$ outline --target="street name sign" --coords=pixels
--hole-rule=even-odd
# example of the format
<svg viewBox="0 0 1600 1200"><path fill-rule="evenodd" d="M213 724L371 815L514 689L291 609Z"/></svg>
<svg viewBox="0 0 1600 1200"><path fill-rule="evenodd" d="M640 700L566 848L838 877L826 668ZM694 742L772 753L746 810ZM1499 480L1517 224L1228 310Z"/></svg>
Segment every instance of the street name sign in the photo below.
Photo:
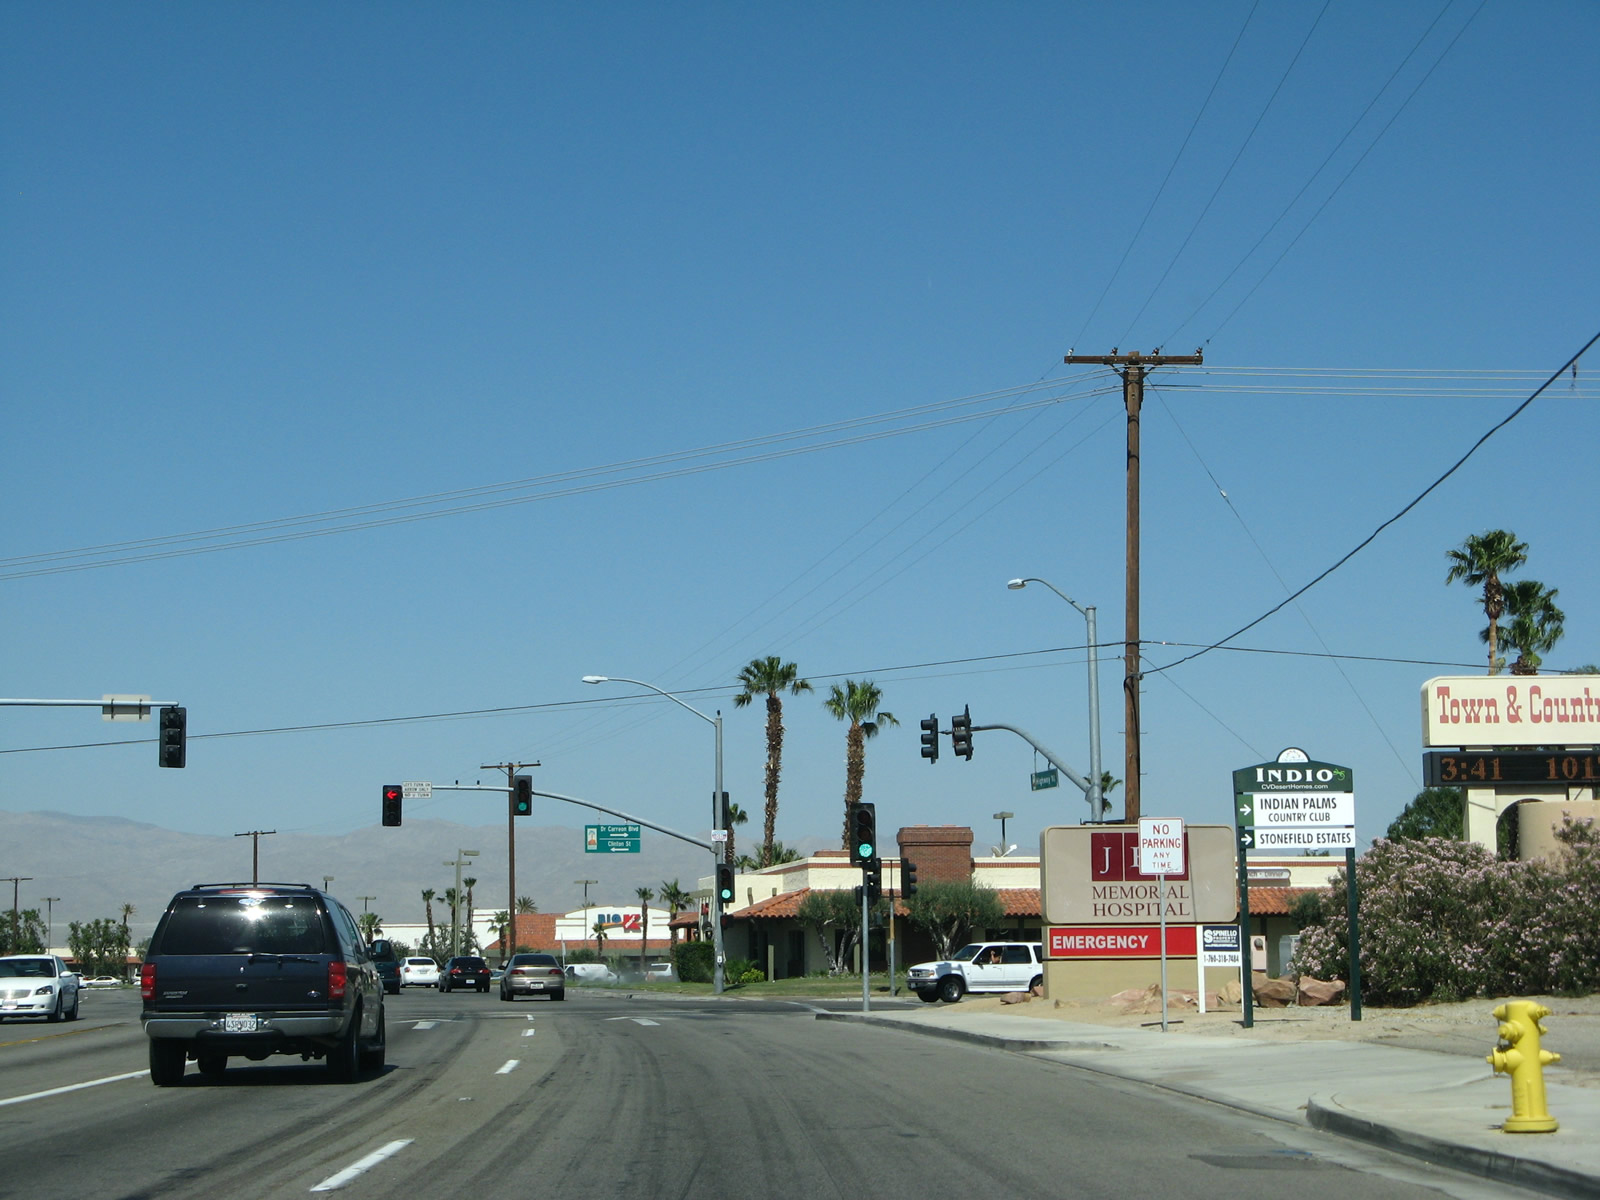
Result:
<svg viewBox="0 0 1600 1200"><path fill-rule="evenodd" d="M585 853L638 853L641 847L641 826L637 824L585 825Z"/></svg>
<svg viewBox="0 0 1600 1200"><path fill-rule="evenodd" d="M1059 783L1059 771L1053 767L1042 771L1032 773L1030 777L1030 787L1034 791L1057 787Z"/></svg>

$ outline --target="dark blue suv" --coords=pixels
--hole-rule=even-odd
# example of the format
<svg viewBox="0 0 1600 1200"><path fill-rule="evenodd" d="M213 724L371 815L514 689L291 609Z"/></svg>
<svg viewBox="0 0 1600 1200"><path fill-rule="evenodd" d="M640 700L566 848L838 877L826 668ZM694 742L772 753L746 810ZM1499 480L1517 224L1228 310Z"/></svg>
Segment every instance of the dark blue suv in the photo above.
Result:
<svg viewBox="0 0 1600 1200"><path fill-rule="evenodd" d="M141 971L142 1023L149 1040L150 1076L158 1087L180 1083L187 1059L195 1059L203 1077L220 1077L230 1056L260 1062L274 1055L299 1055L303 1060L324 1059L334 1079L351 1081L363 1071L380 1071L385 1061L384 982L352 915L337 899L308 885L272 883L197 884L174 895L157 926Z"/></svg>

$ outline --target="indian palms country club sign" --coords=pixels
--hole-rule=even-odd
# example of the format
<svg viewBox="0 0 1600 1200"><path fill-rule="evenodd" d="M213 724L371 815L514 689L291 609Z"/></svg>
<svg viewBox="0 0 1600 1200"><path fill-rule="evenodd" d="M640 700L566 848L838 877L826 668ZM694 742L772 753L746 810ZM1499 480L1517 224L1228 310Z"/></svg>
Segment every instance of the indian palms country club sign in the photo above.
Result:
<svg viewBox="0 0 1600 1200"><path fill-rule="evenodd" d="M1353 849L1355 845L1355 819L1352 771L1348 767L1310 760L1301 750L1285 750L1276 761L1234 770L1235 817L1240 850L1310 850Z"/></svg>

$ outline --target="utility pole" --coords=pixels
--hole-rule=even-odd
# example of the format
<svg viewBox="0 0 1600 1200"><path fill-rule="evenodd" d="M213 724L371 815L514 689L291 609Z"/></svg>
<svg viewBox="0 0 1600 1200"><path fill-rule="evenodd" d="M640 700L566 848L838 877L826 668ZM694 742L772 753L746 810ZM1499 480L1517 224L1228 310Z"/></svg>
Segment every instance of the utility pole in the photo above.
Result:
<svg viewBox="0 0 1600 1200"><path fill-rule="evenodd" d="M20 930L19 889L21 881L32 881L33 877L0 877L13 882L13 902L8 943L8 952L15 953L20 952Z"/></svg>
<svg viewBox="0 0 1600 1200"><path fill-rule="evenodd" d="M1145 379L1151 366L1203 365L1203 354L1198 348L1194 355L1162 355L1158 350L1146 356L1136 351L1121 355L1115 346L1110 355L1095 356L1067 354L1063 361L1067 364L1089 364L1111 366L1123 379L1127 425L1127 459L1125 583L1125 773L1124 777L1125 823L1135 824L1140 818L1140 682L1142 676L1139 619L1140 593L1140 419Z"/></svg>
<svg viewBox="0 0 1600 1200"><path fill-rule="evenodd" d="M47 953L49 949L49 944L53 939L53 903L58 902L63 898L48 896L40 898L47 904L47 928L46 949Z"/></svg>
<svg viewBox="0 0 1600 1200"><path fill-rule="evenodd" d="M276 830L254 830L235 834L236 838L248 836L252 838L252 884L259 883L259 837L276 834Z"/></svg>
<svg viewBox="0 0 1600 1200"><path fill-rule="evenodd" d="M511 762L479 765L481 770L504 769L507 774L507 788L506 793L508 825L508 925L502 936L502 947L503 961L508 961L515 951L516 907L515 852L515 775L520 770L541 766L539 761L525 763Z"/></svg>

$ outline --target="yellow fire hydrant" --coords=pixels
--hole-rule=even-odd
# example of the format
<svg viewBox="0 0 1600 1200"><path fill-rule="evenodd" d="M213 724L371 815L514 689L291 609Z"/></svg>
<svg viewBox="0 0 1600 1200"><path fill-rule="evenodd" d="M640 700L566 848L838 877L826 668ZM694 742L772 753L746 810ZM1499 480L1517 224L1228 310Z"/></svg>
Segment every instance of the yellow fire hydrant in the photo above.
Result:
<svg viewBox="0 0 1600 1200"><path fill-rule="evenodd" d="M1505 1132L1552 1132L1558 1128L1558 1122L1548 1113L1543 1072L1544 1065L1560 1061L1560 1055L1540 1048L1541 1035L1548 1032L1540 1023L1541 1019L1552 1014L1550 1009L1533 1001L1515 1000L1496 1007L1492 1014L1501 1022L1498 1029L1500 1044L1486 1057L1495 1072L1511 1075L1512 1093L1512 1116L1501 1126Z"/></svg>

